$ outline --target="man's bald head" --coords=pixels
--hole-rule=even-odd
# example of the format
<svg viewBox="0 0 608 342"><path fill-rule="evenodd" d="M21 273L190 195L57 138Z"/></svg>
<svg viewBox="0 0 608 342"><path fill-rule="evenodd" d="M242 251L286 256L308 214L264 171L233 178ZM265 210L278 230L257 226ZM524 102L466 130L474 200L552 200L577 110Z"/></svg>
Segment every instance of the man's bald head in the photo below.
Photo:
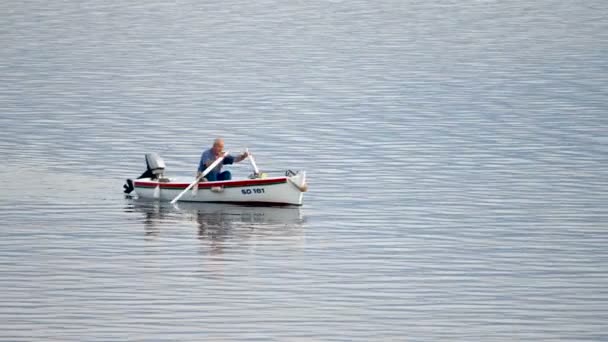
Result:
<svg viewBox="0 0 608 342"><path fill-rule="evenodd" d="M223 152L224 144L224 140L221 138L216 138L214 141L212 149L215 154L218 155Z"/></svg>

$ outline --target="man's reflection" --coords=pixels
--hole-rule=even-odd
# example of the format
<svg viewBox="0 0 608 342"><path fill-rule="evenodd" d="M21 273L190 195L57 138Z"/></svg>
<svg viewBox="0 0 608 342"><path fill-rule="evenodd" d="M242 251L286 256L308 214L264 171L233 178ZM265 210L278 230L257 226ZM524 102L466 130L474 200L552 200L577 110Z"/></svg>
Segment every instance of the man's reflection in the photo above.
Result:
<svg viewBox="0 0 608 342"><path fill-rule="evenodd" d="M198 224L198 238L203 241L208 240L210 243L210 254L214 255L223 253L223 243L229 238L231 231L230 219L227 215L221 212L206 212L203 210L196 210L196 221Z"/></svg>

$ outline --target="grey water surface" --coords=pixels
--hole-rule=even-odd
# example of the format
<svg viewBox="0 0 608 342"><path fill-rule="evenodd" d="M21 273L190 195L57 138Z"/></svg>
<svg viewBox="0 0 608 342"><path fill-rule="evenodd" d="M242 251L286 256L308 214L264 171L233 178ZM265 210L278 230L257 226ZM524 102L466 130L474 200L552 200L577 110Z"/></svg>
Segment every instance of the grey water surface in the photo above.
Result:
<svg viewBox="0 0 608 342"><path fill-rule="evenodd" d="M35 1L2 1L0 12L0 341L215 341L226 340L329 341L541 341L608 340L608 1L266 1ZM145 169L144 152L158 152L165 160L169 176L193 176L200 154L217 135L225 138L228 151L251 150L262 170L307 170L310 190L302 207L250 207L210 204L171 205L125 197L121 190L125 178L138 176ZM252 168L245 162L229 167L236 177L246 177Z"/></svg>

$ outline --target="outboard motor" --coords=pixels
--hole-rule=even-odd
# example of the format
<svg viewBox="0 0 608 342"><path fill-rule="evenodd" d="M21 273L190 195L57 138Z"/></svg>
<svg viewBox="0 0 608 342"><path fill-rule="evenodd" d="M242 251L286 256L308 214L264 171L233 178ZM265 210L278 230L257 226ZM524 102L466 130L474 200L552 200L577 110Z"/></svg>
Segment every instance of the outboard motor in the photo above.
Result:
<svg viewBox="0 0 608 342"><path fill-rule="evenodd" d="M144 155L147 167L147 170L136 179L146 178L150 178L151 180L164 179L164 171L166 166L162 158L156 153L148 153ZM134 189L133 183L131 179L127 179L125 184L123 185L124 193L128 194L132 192Z"/></svg>
<svg viewBox="0 0 608 342"><path fill-rule="evenodd" d="M150 178L153 180L160 178L163 178L165 166L165 163L157 153L147 153L145 156L147 166L147 170L138 178Z"/></svg>

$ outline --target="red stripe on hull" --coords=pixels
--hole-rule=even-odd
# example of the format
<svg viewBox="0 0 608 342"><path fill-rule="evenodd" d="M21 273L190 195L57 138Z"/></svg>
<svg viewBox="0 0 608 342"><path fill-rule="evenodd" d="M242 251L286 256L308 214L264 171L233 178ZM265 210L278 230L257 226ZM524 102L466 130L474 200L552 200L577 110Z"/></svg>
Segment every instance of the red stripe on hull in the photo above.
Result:
<svg viewBox="0 0 608 342"><path fill-rule="evenodd" d="M287 182L287 178L275 178L273 179L264 179L242 180L221 181L211 182L202 182L197 185L199 189L209 188L218 186L229 187L240 187L257 186L266 185L281 184ZM190 183L169 183L146 181L135 181L134 184L135 187L156 187L158 184L161 189L184 189L190 185Z"/></svg>

